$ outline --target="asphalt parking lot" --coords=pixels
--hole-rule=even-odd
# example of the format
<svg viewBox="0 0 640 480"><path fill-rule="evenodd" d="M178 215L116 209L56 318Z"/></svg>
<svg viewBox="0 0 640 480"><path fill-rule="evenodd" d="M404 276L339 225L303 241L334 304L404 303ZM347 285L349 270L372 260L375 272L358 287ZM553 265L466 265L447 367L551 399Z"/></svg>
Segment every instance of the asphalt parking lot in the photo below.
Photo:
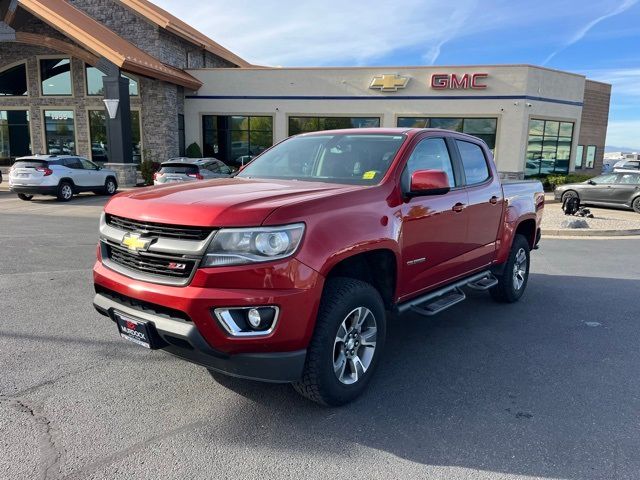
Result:
<svg viewBox="0 0 640 480"><path fill-rule="evenodd" d="M159 352L150 352L120 339L113 324L93 311L91 273L97 237L97 219L104 197L83 196L64 206L51 199L21 202L5 191L0 196L0 479L63 478L86 479L280 478L561 479L640 479L640 294L640 239L544 239L540 250L534 253L529 289L520 303L506 306L493 303L487 294L474 294L468 301L430 320L409 316L392 319L384 362L366 395L353 404L339 409L323 409L300 398L290 387L229 379L221 386L205 370Z"/></svg>

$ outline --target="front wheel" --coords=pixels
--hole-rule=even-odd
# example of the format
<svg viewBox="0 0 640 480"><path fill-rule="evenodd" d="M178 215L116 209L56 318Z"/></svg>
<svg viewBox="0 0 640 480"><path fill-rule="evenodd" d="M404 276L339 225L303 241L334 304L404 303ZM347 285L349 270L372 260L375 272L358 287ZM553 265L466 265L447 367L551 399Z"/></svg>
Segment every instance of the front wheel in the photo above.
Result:
<svg viewBox="0 0 640 480"><path fill-rule="evenodd" d="M30 201L33 199L33 195L32 195L20 193L16 196L18 196L18 198L24 201Z"/></svg>
<svg viewBox="0 0 640 480"><path fill-rule="evenodd" d="M498 284L490 290L492 297L497 301L504 303L513 303L519 300L525 291L528 281L530 262L530 248L529 243L523 235L516 234L502 275L497 275L498 280Z"/></svg>
<svg viewBox="0 0 640 480"><path fill-rule="evenodd" d="M386 322L384 304L377 290L369 284L358 280L347 278L334 278L328 280L322 298L315 329L308 351L302 379L294 384L294 388L302 395L318 403L329 406L338 406L352 401L365 390L377 366L384 344L386 332Z"/></svg>
<svg viewBox="0 0 640 480"><path fill-rule="evenodd" d="M570 198L579 198L579 196L577 192L572 190L568 190L562 194L561 200L564 207L565 202Z"/></svg>

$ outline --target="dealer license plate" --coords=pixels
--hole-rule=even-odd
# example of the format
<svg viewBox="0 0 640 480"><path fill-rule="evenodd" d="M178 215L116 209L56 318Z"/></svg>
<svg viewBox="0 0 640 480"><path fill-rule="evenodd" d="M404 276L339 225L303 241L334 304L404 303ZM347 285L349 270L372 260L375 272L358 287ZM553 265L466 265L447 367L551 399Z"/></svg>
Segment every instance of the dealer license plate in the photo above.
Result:
<svg viewBox="0 0 640 480"><path fill-rule="evenodd" d="M147 322L133 318L115 311L114 316L116 319L120 334L123 338L146 348L150 349L154 348L154 344L150 326L148 322Z"/></svg>

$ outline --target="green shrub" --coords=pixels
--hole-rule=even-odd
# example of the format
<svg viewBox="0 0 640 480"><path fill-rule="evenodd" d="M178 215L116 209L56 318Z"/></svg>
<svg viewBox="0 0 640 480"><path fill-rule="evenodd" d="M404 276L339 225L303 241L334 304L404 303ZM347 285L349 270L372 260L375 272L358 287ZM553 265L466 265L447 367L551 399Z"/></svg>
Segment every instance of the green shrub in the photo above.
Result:
<svg viewBox="0 0 640 480"><path fill-rule="evenodd" d="M188 158L202 158L202 152L199 146L196 142L194 142L188 146L185 153Z"/></svg>
<svg viewBox="0 0 640 480"><path fill-rule="evenodd" d="M547 175L538 175L530 177L532 179L536 179L540 180L543 186L544 190L548 192L552 192L557 186L566 184L571 183L576 183L583 182L587 180L592 177L592 175L588 175L571 173L567 175L553 175L555 174Z"/></svg>
<svg viewBox="0 0 640 480"><path fill-rule="evenodd" d="M140 171L144 181L145 185L153 185L153 178L156 168L153 161L149 158L146 158L140 162Z"/></svg>

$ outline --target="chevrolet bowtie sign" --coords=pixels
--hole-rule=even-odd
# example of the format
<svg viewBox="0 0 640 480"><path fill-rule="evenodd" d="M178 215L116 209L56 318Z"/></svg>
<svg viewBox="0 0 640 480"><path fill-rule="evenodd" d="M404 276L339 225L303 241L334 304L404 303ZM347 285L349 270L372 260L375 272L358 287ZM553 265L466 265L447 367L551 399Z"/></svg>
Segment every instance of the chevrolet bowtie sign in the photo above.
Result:
<svg viewBox="0 0 640 480"><path fill-rule="evenodd" d="M399 75L395 74L384 74L373 77L369 87L371 89L378 89L384 92L395 92L399 89L405 88L409 81L409 77Z"/></svg>

